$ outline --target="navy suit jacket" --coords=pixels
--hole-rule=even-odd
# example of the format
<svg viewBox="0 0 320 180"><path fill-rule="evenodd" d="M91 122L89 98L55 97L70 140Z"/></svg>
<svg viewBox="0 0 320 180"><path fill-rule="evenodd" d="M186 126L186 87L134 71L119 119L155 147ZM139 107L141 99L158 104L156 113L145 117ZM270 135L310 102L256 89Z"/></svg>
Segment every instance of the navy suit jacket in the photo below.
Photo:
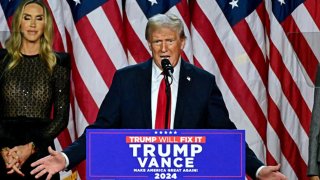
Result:
<svg viewBox="0 0 320 180"><path fill-rule="evenodd" d="M112 84L105 98L102 103L95 123L86 128L110 128L114 129L118 128L129 129L152 129L151 106L151 88L152 62L150 58L147 62L127 67L117 71L114 76ZM213 75L182 60L180 71L178 92L176 109L174 123L174 129L234 129L236 128L229 118L228 112L225 105L220 91L217 86ZM70 146L64 150L70 161L69 168L73 167L81 161L85 159L86 142L84 133L81 137ZM263 165L257 158L251 149L247 145L246 150L246 172L253 178L255 178L255 174L258 168Z"/></svg>
<svg viewBox="0 0 320 180"><path fill-rule="evenodd" d="M307 172L309 176L320 176L320 146L319 148L320 142L320 137L319 139L320 133L320 120L319 122L320 116L320 69L320 65L318 65L318 67L315 84L314 97L314 103L312 111L312 116L310 125L309 138L309 143L308 164L308 170Z"/></svg>

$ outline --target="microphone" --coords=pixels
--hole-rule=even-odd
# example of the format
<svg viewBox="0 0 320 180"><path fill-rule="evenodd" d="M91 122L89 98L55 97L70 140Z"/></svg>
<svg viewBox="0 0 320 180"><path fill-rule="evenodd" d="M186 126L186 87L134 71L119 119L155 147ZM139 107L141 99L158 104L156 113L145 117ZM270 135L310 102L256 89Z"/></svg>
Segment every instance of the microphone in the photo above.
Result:
<svg viewBox="0 0 320 180"><path fill-rule="evenodd" d="M167 59L162 59L161 64L163 71L166 76L170 76L172 78L174 70L169 60Z"/></svg>

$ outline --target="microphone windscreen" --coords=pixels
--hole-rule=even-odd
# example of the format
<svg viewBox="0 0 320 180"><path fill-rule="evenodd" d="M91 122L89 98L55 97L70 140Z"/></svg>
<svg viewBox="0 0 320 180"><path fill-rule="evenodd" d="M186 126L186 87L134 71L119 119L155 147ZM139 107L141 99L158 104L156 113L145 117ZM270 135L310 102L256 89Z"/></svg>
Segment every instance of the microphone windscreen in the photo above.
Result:
<svg viewBox="0 0 320 180"><path fill-rule="evenodd" d="M169 75L173 73L173 68L169 60L167 59L162 59L161 64L163 70L166 75Z"/></svg>

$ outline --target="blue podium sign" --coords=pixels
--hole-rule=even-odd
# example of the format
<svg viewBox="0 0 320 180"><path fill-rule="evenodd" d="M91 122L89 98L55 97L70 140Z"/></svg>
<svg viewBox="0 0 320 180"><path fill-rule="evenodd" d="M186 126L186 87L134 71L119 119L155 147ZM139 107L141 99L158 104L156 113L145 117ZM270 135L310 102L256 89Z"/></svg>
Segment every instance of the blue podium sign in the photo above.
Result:
<svg viewBox="0 0 320 180"><path fill-rule="evenodd" d="M244 130L146 130L100 129L87 129L87 159L86 163L88 180L114 180L166 179L186 179L190 180L221 179L245 179L245 134Z"/></svg>

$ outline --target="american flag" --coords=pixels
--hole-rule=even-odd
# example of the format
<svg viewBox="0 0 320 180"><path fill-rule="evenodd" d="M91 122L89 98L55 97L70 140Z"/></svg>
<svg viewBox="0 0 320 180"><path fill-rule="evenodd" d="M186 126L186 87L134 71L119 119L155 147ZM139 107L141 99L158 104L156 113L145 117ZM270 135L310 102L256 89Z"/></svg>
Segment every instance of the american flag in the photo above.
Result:
<svg viewBox="0 0 320 180"><path fill-rule="evenodd" d="M68 51L72 57L72 88L70 122L67 129L55 141L58 149L62 149L76 139L83 131L86 126L94 121L100 105L112 82L113 75L116 70L125 66L142 62L152 57L143 34L148 18L158 13L168 13L175 14L183 20L187 37L187 43L182 55L184 59L214 74L230 114L230 118L239 129L245 129L247 142L261 160L270 165L281 163L281 171L290 179L307 179L306 173L308 158L308 136L313 100L313 84L317 66L320 56L315 46L320 42L312 43L314 35L319 32L320 24L320 3L314 0L186 0L46 0L55 20L55 37L54 48L58 51ZM0 46L4 48L4 41L9 35L10 18L20 0L1 0L0 13ZM85 164L81 163L74 174L61 174L62 177L71 178L85 179Z"/></svg>

